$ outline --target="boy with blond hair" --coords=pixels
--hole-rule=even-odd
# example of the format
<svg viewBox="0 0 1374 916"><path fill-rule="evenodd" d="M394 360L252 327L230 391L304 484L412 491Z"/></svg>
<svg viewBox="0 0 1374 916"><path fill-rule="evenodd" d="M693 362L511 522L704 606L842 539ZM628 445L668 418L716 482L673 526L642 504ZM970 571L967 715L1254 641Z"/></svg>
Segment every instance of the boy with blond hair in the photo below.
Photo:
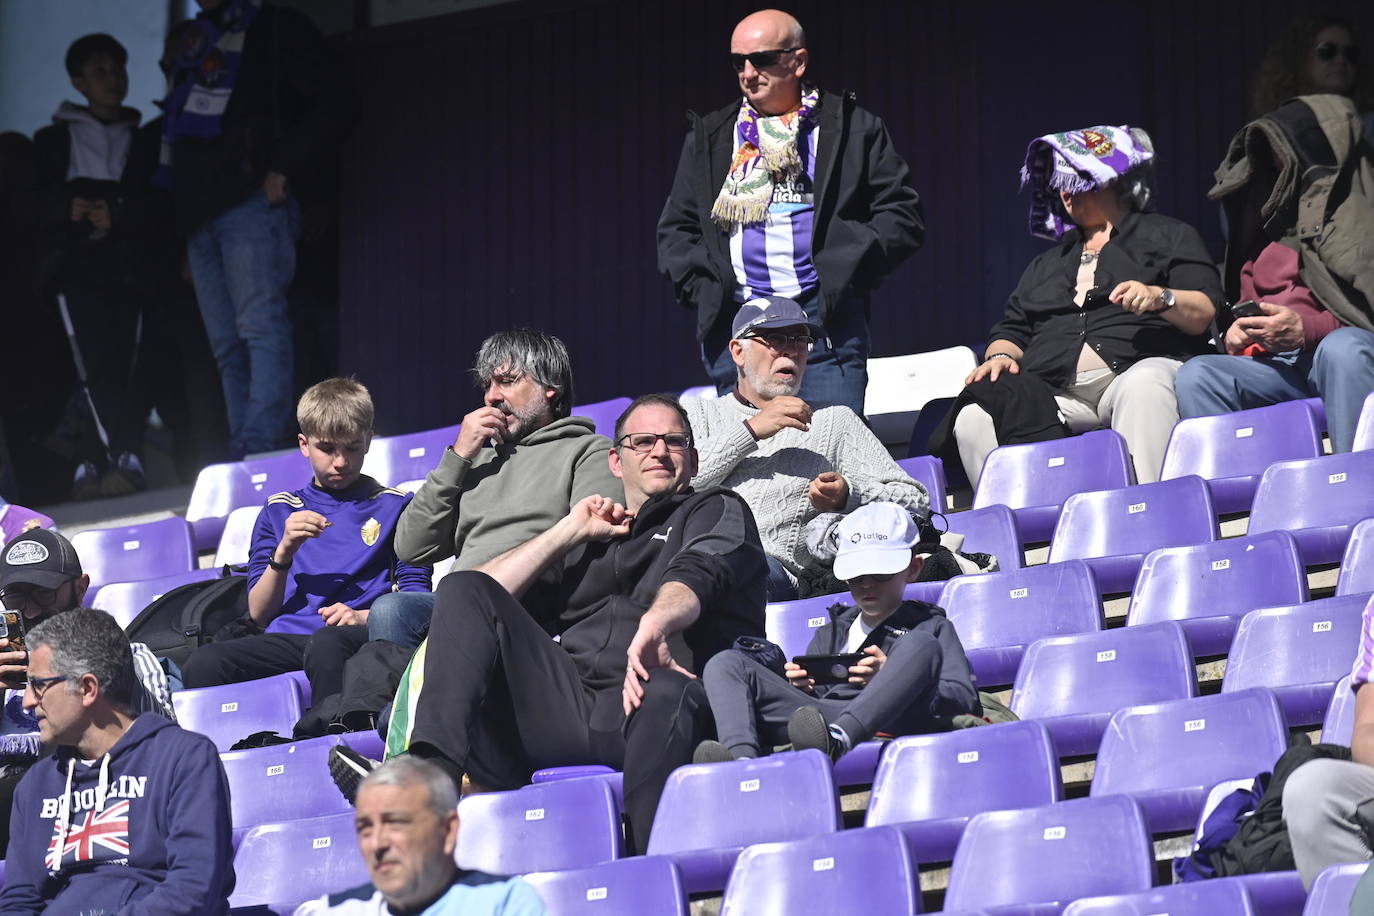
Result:
<svg viewBox="0 0 1374 916"><path fill-rule="evenodd" d="M194 653L185 667L185 686L196 687L250 680L304 668L317 699L340 691L343 662L367 641L367 618L372 601L393 591L429 591L431 567L400 562L392 546L397 520L412 496L362 474L363 461L372 441L373 407L367 388L352 378L332 378L314 385L301 397L297 411L300 452L310 463L314 479L300 490L273 494L259 516L250 552L248 607L253 624L265 630L262 634L207 644Z"/></svg>

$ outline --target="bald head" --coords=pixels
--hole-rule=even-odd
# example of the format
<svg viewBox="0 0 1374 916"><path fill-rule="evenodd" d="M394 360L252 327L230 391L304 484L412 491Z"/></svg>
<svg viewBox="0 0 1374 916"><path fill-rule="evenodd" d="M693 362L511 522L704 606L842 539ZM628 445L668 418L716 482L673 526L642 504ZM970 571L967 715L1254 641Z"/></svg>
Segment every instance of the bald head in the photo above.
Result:
<svg viewBox="0 0 1374 916"><path fill-rule="evenodd" d="M787 52L771 55L767 64L761 67L752 60L746 60L738 74L740 89L751 105L763 115L784 115L800 106L802 91L801 84L809 59L802 26L793 16L779 10L769 9L752 13L739 22L731 35L731 55L756 55L762 52Z"/></svg>

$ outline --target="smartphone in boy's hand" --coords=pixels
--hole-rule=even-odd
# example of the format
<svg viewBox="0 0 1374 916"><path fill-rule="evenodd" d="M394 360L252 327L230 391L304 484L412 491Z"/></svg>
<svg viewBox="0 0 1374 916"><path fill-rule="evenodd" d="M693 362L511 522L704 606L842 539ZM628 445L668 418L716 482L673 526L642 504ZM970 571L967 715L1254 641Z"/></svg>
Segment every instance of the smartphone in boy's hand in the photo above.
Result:
<svg viewBox="0 0 1374 916"><path fill-rule="evenodd" d="M22 611L5 608L0 615L0 682L13 689L21 689L27 682L27 652L25 642L25 627Z"/></svg>

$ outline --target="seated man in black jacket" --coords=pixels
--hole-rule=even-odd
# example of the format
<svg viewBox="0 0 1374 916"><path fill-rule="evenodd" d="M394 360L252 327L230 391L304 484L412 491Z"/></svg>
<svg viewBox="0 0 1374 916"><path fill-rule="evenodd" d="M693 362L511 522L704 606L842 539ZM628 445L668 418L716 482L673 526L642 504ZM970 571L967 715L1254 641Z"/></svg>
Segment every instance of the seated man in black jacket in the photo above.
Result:
<svg viewBox="0 0 1374 916"><path fill-rule="evenodd" d="M879 502L860 507L839 523L834 571L850 588L856 606L834 605L831 622L817 631L806 651L807 657L835 656L835 664L811 672L795 661L786 661L781 672L770 669L744 650L734 649L715 656L702 674L721 740L701 743L694 762L703 763L758 756L762 750L787 741L797 748L817 748L835 759L880 731L898 735L949 729L956 715L982 715L967 659L955 629L938 606L902 599L905 586L918 578L923 564L918 527L906 509L894 503ZM839 656L855 656L845 671Z"/></svg>
<svg viewBox="0 0 1374 916"><path fill-rule="evenodd" d="M649 394L634 401L617 422L609 468L625 483L625 505L600 496L587 497L550 530L474 569L448 575L440 585L428 640L416 653L396 698L390 726L388 756L408 752L434 760L459 782L464 774L487 788L515 788L528 782L533 770L556 765L603 764L623 768L630 848L642 853L664 781L673 769L690 761L693 748L713 731L706 695L695 675L712 655L731 646L737 635L762 635L766 563L753 517L741 497L721 487L694 493L689 486L697 461L687 417L673 397ZM553 563L563 565L561 597L548 605L521 606L528 586ZM369 763L338 748L330 768L347 795Z"/></svg>

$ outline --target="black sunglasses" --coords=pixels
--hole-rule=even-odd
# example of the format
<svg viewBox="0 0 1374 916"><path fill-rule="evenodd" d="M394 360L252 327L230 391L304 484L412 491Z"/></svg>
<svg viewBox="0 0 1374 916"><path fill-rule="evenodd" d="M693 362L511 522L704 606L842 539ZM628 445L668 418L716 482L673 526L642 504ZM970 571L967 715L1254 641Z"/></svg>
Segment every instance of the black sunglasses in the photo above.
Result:
<svg viewBox="0 0 1374 916"><path fill-rule="evenodd" d="M790 53L800 50L800 46L771 50L758 51L747 54L730 54L730 59L735 72L742 72L745 66L746 61L753 65L756 70L762 70L776 65L783 54Z"/></svg>
<svg viewBox="0 0 1374 916"><path fill-rule="evenodd" d="M1357 65L1359 57L1359 48L1353 45L1340 45L1334 42L1322 42L1315 47L1315 54L1320 61L1331 61L1339 55L1343 55L1346 61L1352 65Z"/></svg>

